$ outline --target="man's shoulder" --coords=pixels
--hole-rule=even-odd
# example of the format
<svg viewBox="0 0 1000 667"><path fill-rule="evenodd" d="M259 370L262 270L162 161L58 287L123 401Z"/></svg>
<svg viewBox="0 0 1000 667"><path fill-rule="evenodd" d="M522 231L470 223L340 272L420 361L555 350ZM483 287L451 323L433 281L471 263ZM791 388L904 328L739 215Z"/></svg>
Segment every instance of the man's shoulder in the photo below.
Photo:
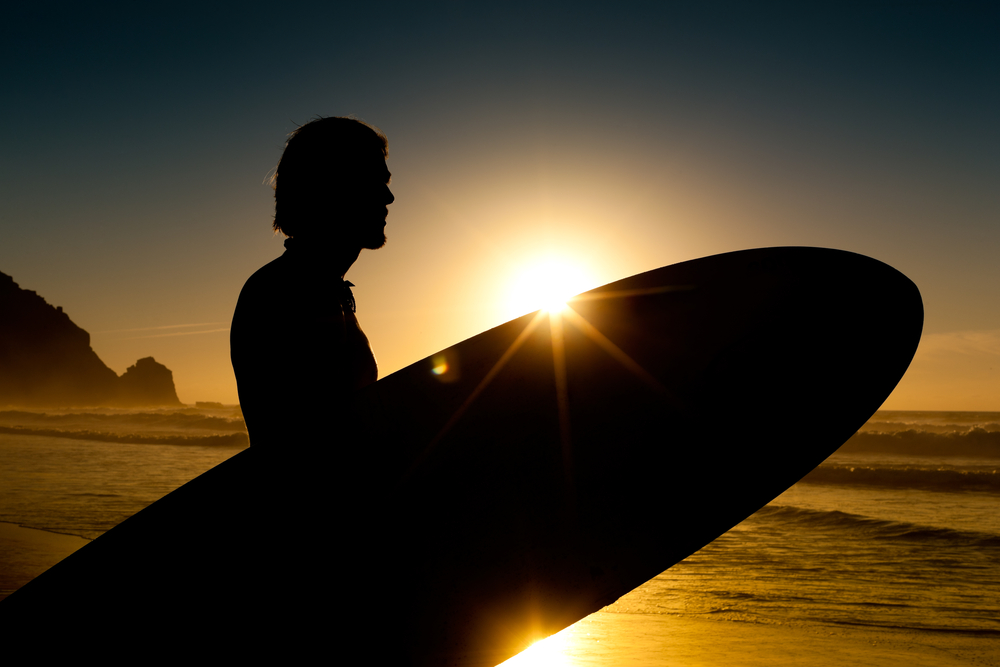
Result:
<svg viewBox="0 0 1000 667"><path fill-rule="evenodd" d="M280 307L283 300L280 294L288 292L290 284L294 284L294 279L290 274L288 264L279 256L253 273L245 282L239 294L235 311L235 319L257 319L261 317L266 317L268 312Z"/></svg>
<svg viewBox="0 0 1000 667"><path fill-rule="evenodd" d="M244 285L242 293L248 289L255 290L259 290L270 289L288 280L290 276L291 268L284 255L280 255L257 270L248 278Z"/></svg>
<svg viewBox="0 0 1000 667"><path fill-rule="evenodd" d="M301 282L300 272L294 262L290 262L285 255L281 255L257 270L246 281L240 293L237 308L249 301L270 300L282 294L286 299L290 294L294 292Z"/></svg>
<svg viewBox="0 0 1000 667"><path fill-rule="evenodd" d="M306 312L325 307L329 300L326 285L316 280L315 272L310 272L309 268L286 253L276 258L253 273L246 281L239 295L233 320L252 320L268 326L282 326L281 319L286 317L299 318Z"/></svg>

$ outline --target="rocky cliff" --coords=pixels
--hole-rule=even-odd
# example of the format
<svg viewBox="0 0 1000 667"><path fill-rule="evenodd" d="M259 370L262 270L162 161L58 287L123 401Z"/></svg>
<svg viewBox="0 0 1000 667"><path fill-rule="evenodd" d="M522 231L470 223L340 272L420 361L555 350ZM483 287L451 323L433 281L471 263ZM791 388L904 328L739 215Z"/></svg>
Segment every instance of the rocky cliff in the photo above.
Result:
<svg viewBox="0 0 1000 667"><path fill-rule="evenodd" d="M175 389L171 371L150 357L139 360L120 377L103 363L90 346L90 335L72 322L60 307L53 307L33 291L21 289L11 276L0 273L0 405L25 406L59 406L63 407L180 405Z"/></svg>

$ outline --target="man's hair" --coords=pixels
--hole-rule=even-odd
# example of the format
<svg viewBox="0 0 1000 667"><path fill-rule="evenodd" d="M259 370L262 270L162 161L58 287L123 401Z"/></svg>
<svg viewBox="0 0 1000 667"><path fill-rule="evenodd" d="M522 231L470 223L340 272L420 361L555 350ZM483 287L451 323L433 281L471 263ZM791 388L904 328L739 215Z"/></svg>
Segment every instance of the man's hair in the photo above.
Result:
<svg viewBox="0 0 1000 667"><path fill-rule="evenodd" d="M290 134L271 182L275 192L274 230L290 236L303 232L306 227L318 223L317 219L340 187L349 187L353 170L357 168L359 161L370 160L375 151L379 151L384 159L388 157L387 138L380 130L357 119L346 117L320 117L300 126Z"/></svg>

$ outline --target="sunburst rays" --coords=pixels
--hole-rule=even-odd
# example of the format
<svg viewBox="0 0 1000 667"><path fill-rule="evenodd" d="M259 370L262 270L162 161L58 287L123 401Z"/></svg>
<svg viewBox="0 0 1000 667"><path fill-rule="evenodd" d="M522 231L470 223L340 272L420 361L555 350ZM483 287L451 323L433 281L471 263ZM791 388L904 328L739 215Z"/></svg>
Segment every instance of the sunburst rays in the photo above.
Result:
<svg viewBox="0 0 1000 667"><path fill-rule="evenodd" d="M406 477L410 477L430 455L441 441L489 386L537 328L544 317L548 315L550 332L562 461L568 490L572 488L573 457L572 452L572 429L568 384L564 321L568 322L603 350L623 367L668 403L676 403L675 397L663 384L571 306L575 302L652 295L691 288L681 286L659 286L661 287L588 293L572 298L561 308L536 312L515 339L414 461Z"/></svg>
<svg viewBox="0 0 1000 667"><path fill-rule="evenodd" d="M425 459L430 455L440 441L461 418L468 409L495 378L533 332L544 315L544 311L539 311L534 316L466 399L456 410L448 421L436 434L415 460L405 477L411 476Z"/></svg>
<svg viewBox="0 0 1000 667"><path fill-rule="evenodd" d="M563 326L563 313L570 310L567 306L558 310L549 310L550 335L553 355L553 369L555 382L563 471L566 492L570 495L566 500L568 506L572 508L575 504L572 494L574 486L573 481L573 466L570 409L566 366L565 343L565 338Z"/></svg>
<svg viewBox="0 0 1000 667"><path fill-rule="evenodd" d="M668 403L674 403L672 394L658 379L611 340L583 315L572 307L575 302L652 295L683 289L672 287L660 287L648 289L616 291L582 295L569 301L564 308L537 311L527 322L511 343L427 445L413 463L405 478L411 478L435 451L443 440L500 374L531 336L536 334L543 319L548 315L555 397L557 410L563 484L565 518L574 522L577 512L574 473L574 452L572 416L568 369L572 359L572 353L567 350L567 326L581 333L655 394ZM558 664L566 648L563 634L539 643L510 664ZM538 632L536 638L541 639L546 633Z"/></svg>

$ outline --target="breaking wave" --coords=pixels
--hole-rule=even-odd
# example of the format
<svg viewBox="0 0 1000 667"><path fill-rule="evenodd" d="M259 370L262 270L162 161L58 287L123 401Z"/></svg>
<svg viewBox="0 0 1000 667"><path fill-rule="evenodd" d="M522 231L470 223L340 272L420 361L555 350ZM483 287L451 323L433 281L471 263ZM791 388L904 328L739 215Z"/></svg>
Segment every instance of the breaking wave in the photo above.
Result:
<svg viewBox="0 0 1000 667"><path fill-rule="evenodd" d="M878 519L837 511L825 511L778 505L767 505L754 515L755 519L775 522L788 526L796 525L847 532L863 539L915 542L965 547L1000 547L1000 536L991 533L926 526L912 523Z"/></svg>
<svg viewBox="0 0 1000 667"><path fill-rule="evenodd" d="M0 425L10 426L68 428L75 430L90 428L104 430L119 430L124 429L148 431L167 430L189 430L196 429L229 432L240 432L246 429L244 421L238 414L238 408L229 409L235 416L228 417L206 414L198 409L190 409L185 411L143 412L76 412L57 414L16 410L0 411Z"/></svg>
<svg viewBox="0 0 1000 667"><path fill-rule="evenodd" d="M69 430L23 427L0 426L0 433L5 434L54 437L70 439L137 444L168 445L188 445L218 447L234 447L243 448L249 446L248 436L245 432L207 435L167 434L154 435L127 433L116 433L86 430Z"/></svg>
<svg viewBox="0 0 1000 667"><path fill-rule="evenodd" d="M978 426L965 430L955 430L947 432L937 432L921 429L910 428L906 430L893 432L863 430L857 433L843 445L839 451L845 453L874 452L900 454L915 456L943 456L1000 459L1000 431L990 430Z"/></svg>
<svg viewBox="0 0 1000 667"><path fill-rule="evenodd" d="M834 485L853 485L918 489L948 492L980 492L1000 494L1000 469L973 469L945 466L836 464L827 462L809 473L801 482Z"/></svg>
<svg viewBox="0 0 1000 667"><path fill-rule="evenodd" d="M43 436L92 441L164 445L189 445L215 447L247 447L249 443L245 423L237 407L227 409L206 411L201 409L192 409L161 411L80 411L65 413L51 413L16 410L0 411L0 433L27 436Z"/></svg>

